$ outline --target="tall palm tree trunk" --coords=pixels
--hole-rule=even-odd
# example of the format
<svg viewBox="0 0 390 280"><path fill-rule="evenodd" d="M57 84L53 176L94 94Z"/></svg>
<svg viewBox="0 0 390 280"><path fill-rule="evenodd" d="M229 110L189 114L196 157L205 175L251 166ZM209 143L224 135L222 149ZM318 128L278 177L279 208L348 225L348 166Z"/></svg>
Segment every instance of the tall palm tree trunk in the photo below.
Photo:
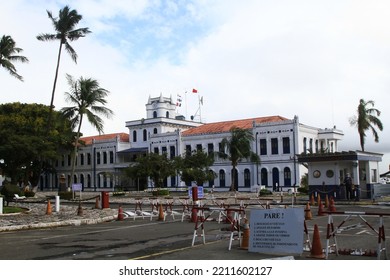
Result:
<svg viewBox="0 0 390 280"><path fill-rule="evenodd" d="M70 182L70 186L71 188L74 182L74 178L75 168L77 157L78 148L78 144L80 136L81 127L82 123L83 116L81 113L80 120L77 132L76 137L73 154L72 159L72 164Z"/></svg>
<svg viewBox="0 0 390 280"><path fill-rule="evenodd" d="M54 80L52 91L51 101L50 104L48 120L48 124L47 128L49 132L51 128L52 119L52 116L54 100L55 93L58 76L60 61L62 50L62 42L60 42L60 45L58 54L57 63Z"/></svg>

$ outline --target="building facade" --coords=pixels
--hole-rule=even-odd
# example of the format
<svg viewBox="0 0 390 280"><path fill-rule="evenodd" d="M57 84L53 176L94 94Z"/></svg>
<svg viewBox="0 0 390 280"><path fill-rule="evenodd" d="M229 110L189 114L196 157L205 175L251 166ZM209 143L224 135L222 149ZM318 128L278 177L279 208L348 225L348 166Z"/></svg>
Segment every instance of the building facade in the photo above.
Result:
<svg viewBox="0 0 390 280"><path fill-rule="evenodd" d="M170 158L183 154L189 150L201 149L208 153L213 153L220 149L222 139L230 137L230 128L237 127L250 130L254 137L251 150L260 156L260 163L254 163L244 160L237 165L235 180L239 191L257 191L261 186L273 190L285 190L298 187L302 176L307 172L307 168L298 162L297 155L303 153L317 153L325 151L337 152L338 146L338 141L342 139L343 132L335 128L323 129L301 124L297 115L290 119L279 116L271 116L211 123L206 124L187 120L176 112L176 105L171 98L161 96L148 99L146 106L146 118L125 122L128 132L108 135L87 137L81 139L86 143L79 150L74 182L82 183L84 190L90 190L113 189L117 187L134 190L139 189L139 182L124 179L121 175L121 170L134 163L138 156L148 153L167 153ZM212 187L217 191L229 190L232 180L232 167L230 161L215 157L215 164L211 168L218 176L212 181L202 183L204 187ZM58 188L58 179L60 174L65 174L66 180L70 180L70 154L63 156L56 165L57 175L42 176L41 188ZM179 176L174 176L165 180L166 187L171 188L182 187L186 184L181 181Z"/></svg>

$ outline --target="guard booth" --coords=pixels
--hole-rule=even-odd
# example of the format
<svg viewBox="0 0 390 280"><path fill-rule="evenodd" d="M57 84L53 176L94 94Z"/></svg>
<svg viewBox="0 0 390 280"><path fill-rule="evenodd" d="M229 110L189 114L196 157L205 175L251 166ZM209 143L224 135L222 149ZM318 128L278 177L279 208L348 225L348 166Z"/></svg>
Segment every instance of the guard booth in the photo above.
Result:
<svg viewBox="0 0 390 280"><path fill-rule="evenodd" d="M326 153L322 153L304 154L298 155L298 162L308 167L309 198L313 193L315 196L320 195L321 198L325 198L326 195L331 196L335 199L346 199L346 190L343 184L346 174L349 173L352 178L354 188L353 192L356 199L365 198L371 198L371 190L374 184L377 184L379 180L379 164L382 160L383 154L359 151L342 151L344 152Z"/></svg>

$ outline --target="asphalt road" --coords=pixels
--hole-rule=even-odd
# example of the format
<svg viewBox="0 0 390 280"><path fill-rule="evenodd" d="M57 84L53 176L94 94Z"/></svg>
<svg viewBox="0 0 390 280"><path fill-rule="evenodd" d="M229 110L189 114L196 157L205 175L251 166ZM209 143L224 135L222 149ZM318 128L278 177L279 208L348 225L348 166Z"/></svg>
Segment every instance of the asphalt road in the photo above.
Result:
<svg viewBox="0 0 390 280"><path fill-rule="evenodd" d="M233 241L231 250L228 250L229 225L208 220L205 224L206 244L202 244L201 239L197 237L193 247L192 242L195 224L187 221L181 222L181 217L176 216L174 221L170 216L166 221L160 221L138 218L126 218L122 221L116 221L93 225L71 226L47 229L16 231L18 232L0 232L0 259L5 260L124 260L132 259L147 260L252 260L281 257L280 254L271 255L248 251L240 248L237 240ZM378 246L378 234L374 231L379 229L379 215L344 215L333 215L333 224L335 228L340 227L336 235L338 248L346 252L362 250L376 250ZM326 245L326 234L328 223L328 216L318 216L312 207L313 219L306 221L310 241L313 237L313 229L315 224L318 226L321 238L322 247ZM390 206L371 206L337 206L337 211L358 213L390 213ZM355 256L350 254L338 255L331 253L327 258L336 260L355 259L376 260L376 257ZM390 216L383 216L384 234L390 232ZM295 255L293 259L308 259L311 251L305 251L301 254ZM390 250L390 246L386 243L386 251ZM381 260L385 257L385 253L381 253ZM251 207L246 213L250 216ZM330 245L336 240L331 239Z"/></svg>

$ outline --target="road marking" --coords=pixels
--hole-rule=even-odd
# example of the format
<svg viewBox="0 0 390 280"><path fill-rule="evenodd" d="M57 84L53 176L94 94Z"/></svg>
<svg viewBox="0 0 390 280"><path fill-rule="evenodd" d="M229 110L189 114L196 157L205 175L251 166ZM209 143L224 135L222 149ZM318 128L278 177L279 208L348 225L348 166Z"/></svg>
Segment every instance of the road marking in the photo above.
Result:
<svg viewBox="0 0 390 280"><path fill-rule="evenodd" d="M372 236L374 234L370 231L366 230L362 230L362 231L356 233L356 235L363 234L364 233Z"/></svg>
<svg viewBox="0 0 390 280"><path fill-rule="evenodd" d="M151 257L159 256L172 253L186 250L191 249L197 247L203 246L216 243L221 241L223 240L215 240L217 241L212 241L208 242L205 244L200 244L192 246L185 247L171 250L160 252L151 254L138 257L129 259L127 260L138 260L145 259Z"/></svg>

